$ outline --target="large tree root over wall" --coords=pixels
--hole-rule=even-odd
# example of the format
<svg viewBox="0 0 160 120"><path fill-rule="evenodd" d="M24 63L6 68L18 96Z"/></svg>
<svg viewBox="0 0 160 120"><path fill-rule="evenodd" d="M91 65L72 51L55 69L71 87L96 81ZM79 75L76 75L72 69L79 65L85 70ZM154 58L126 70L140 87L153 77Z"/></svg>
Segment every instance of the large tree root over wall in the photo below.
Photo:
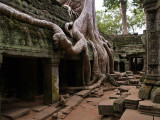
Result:
<svg viewBox="0 0 160 120"><path fill-rule="evenodd" d="M53 30L54 34L53 36L53 40L68 54L73 55L77 55L82 54L83 65L82 68L82 80L84 85L89 85L93 84L97 81L100 80L100 81L104 80L107 76L107 74L113 73L114 71L113 59L111 51L110 46L107 40L104 39L99 33L97 26L96 14L95 9L95 0L60 0L60 2L63 1L62 3L72 8L75 13L79 14L79 16L74 22L66 23L65 28L66 32L68 32L72 38L76 40L77 41L75 45L73 47L73 44L69 41L61 28L55 24L51 22L34 18L24 13L18 11L2 3L0 3L0 13L13 18L19 21L34 25L41 27L44 27ZM89 44L92 48L94 56L92 70L91 72L91 66L90 62L88 48Z"/></svg>

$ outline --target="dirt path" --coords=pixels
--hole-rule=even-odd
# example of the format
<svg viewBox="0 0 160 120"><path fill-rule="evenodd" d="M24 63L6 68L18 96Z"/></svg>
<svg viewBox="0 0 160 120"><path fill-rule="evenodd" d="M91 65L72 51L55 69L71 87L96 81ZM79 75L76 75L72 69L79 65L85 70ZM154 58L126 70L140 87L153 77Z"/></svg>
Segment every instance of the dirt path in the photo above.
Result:
<svg viewBox="0 0 160 120"><path fill-rule="evenodd" d="M101 97L88 97L85 99L83 101L80 105L67 116L64 120L101 120L102 118L103 117L98 114L98 104L101 100L105 100L110 98L108 97L114 92L112 91L108 91L103 93L105 94Z"/></svg>

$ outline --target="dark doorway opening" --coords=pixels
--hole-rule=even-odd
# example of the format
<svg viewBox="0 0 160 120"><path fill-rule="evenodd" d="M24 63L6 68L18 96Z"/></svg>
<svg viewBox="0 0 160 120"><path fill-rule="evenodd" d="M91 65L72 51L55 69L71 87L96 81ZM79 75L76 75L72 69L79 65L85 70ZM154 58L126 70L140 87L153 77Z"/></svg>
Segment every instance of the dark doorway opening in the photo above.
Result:
<svg viewBox="0 0 160 120"><path fill-rule="evenodd" d="M131 60L131 69L134 73L138 73L138 72L143 70L144 60L142 57L132 57Z"/></svg>
<svg viewBox="0 0 160 120"><path fill-rule="evenodd" d="M118 71L118 62L114 61L114 70L117 71Z"/></svg>
<svg viewBox="0 0 160 120"><path fill-rule="evenodd" d="M81 79L82 73L82 61L80 60L70 60L62 59L60 60L59 69L59 73L60 85L60 89L61 91L61 87L73 87L80 86L84 85L82 83L82 77Z"/></svg>
<svg viewBox="0 0 160 120"><path fill-rule="evenodd" d="M125 63L123 62L121 62L119 63L120 67L120 72L125 72Z"/></svg>
<svg viewBox="0 0 160 120"><path fill-rule="evenodd" d="M7 56L6 58L4 55L3 61L0 72L0 86L2 94L1 93L2 109L3 112L3 105L5 106L8 102L9 100L13 100L13 102L18 102L16 101L23 102L21 101L29 102L34 101L41 98L43 103L43 65L41 59L33 58L27 58L9 57Z"/></svg>

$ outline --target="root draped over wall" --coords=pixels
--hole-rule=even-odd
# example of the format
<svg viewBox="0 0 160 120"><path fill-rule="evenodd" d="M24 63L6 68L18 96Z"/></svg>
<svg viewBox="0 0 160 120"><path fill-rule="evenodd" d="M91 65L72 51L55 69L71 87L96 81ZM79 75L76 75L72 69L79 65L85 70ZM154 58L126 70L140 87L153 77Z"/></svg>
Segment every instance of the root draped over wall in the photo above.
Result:
<svg viewBox="0 0 160 120"><path fill-rule="evenodd" d="M55 24L51 22L45 20L41 20L33 17L22 12L18 11L13 8L2 3L0 3L0 13L1 13L9 17L11 17L17 20L18 21L41 27L47 28L51 30L53 30L54 33L53 38L54 42L60 46L67 54L72 55L77 55L82 54L83 65L82 68L82 80L84 85L89 85L94 83L98 80L100 79L101 80L107 77L107 74L112 73L114 72L113 67L114 69L113 60L113 59L110 46L107 40L104 39L99 33L97 26L96 14L95 9L95 0L65 0L63 1L61 0L59 1L71 8L71 10L72 10L80 16L73 22L66 23L65 27L65 31L69 33L72 38L76 40L76 44L74 45L72 44L70 40L68 40L65 34L61 28ZM92 46L92 50L94 55L92 70L91 72L91 66L90 62L88 49L88 45Z"/></svg>

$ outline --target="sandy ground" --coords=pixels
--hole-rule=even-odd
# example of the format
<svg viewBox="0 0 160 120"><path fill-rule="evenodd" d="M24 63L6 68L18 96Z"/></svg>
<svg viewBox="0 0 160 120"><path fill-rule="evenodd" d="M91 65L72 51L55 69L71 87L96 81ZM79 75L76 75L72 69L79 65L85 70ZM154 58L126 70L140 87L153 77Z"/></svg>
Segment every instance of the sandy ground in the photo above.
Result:
<svg viewBox="0 0 160 120"><path fill-rule="evenodd" d="M100 120L104 117L102 115L101 117L98 113L98 104L101 100L105 100L110 98L108 97L114 92L112 91L106 91L108 92L104 92L104 96L100 97L101 98L94 97L90 98L92 97L88 97L85 99L84 100L80 105L67 116L64 120Z"/></svg>

